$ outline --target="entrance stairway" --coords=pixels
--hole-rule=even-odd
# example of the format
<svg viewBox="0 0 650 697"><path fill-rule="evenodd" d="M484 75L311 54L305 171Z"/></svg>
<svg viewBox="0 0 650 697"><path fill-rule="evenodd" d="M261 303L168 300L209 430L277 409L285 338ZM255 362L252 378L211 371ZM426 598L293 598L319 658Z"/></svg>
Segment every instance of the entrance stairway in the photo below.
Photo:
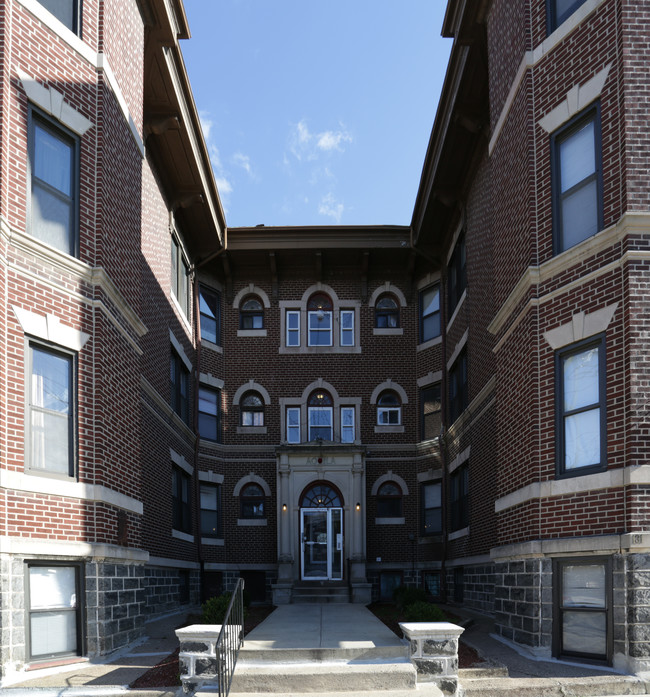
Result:
<svg viewBox="0 0 650 697"><path fill-rule="evenodd" d="M350 603L350 598L349 588L346 583L342 582L306 581L294 585L292 592L292 603Z"/></svg>
<svg viewBox="0 0 650 697"><path fill-rule="evenodd" d="M326 605L309 604L283 606L249 634L239 655L229 697L254 697L267 694L318 697L351 697L356 694L368 697L380 693L382 697L442 697L442 693L433 684L423 688L416 685L416 671L408 658L406 645L362 606L334 602Z"/></svg>

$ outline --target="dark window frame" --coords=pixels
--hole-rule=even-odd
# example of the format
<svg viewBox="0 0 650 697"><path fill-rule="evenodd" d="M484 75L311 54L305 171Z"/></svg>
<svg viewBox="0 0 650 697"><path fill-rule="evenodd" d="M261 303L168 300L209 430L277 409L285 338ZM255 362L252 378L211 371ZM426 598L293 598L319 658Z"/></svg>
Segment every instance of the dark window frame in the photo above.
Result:
<svg viewBox="0 0 650 697"><path fill-rule="evenodd" d="M591 237L586 237L567 247L562 237L563 210L562 203L563 199L588 185L592 182L596 181L596 201L597 229L595 234L604 228L603 179L601 110L600 102L596 101L554 132L551 136L551 173L553 224L553 242L554 254L559 254ZM562 194L561 187L561 164L560 149L563 144L589 122L593 122L594 128L594 150L595 172L582 180Z"/></svg>
<svg viewBox="0 0 650 697"><path fill-rule="evenodd" d="M586 0L575 0L571 4L568 9L558 16L557 11L557 0L546 0L547 35L549 35L569 18Z"/></svg>
<svg viewBox="0 0 650 697"><path fill-rule="evenodd" d="M206 538L215 538L219 539L223 538L222 503L222 485L217 483L212 482L200 481L200 488L199 500L200 508L200 536ZM216 500L216 511L207 508L203 508L203 490L210 489ZM208 517L214 518L214 524L209 531L205 527Z"/></svg>
<svg viewBox="0 0 650 697"><path fill-rule="evenodd" d="M51 3L48 3L47 0L38 0L40 4L58 20L71 31L81 38L82 30L82 0L69 0L69 3L72 7L72 24L70 25L65 21L62 18L55 8L51 8Z"/></svg>
<svg viewBox="0 0 650 697"><path fill-rule="evenodd" d="M450 502L451 532L461 530L469 526L470 514L469 485L469 463L464 463L451 473L450 478Z"/></svg>
<svg viewBox="0 0 650 697"><path fill-rule="evenodd" d="M465 233L462 233L457 241L448 266L447 273L447 286L448 316L451 317L467 287L466 245L465 244Z"/></svg>
<svg viewBox="0 0 650 697"><path fill-rule="evenodd" d="M190 263L184 252L179 236L174 232L171 236L171 261L170 265L171 269L171 291L185 317L189 320L191 316L190 308L191 302Z"/></svg>
<svg viewBox="0 0 650 697"><path fill-rule="evenodd" d="M422 586L427 594L435 600L439 600L442 596L442 575L440 570L424 570L422 573ZM427 582L427 577L431 577L436 578L437 592L433 592L431 591Z"/></svg>
<svg viewBox="0 0 650 697"><path fill-rule="evenodd" d="M67 249L61 249L57 246L42 240L45 244L49 244L62 252L75 257L79 257L80 221L80 185L81 163L81 140L79 136L36 107L30 104L28 108L28 171L27 175L28 187L28 215L27 228L30 234L36 239L42 239L34 233L36 219L33 211L35 198L34 189L35 183L45 191L59 200L67 202L71 213L71 224L70 237ZM70 196L66 195L60 190L37 177L35 173L36 165L35 159L36 131L37 126L70 148L71 166Z"/></svg>
<svg viewBox="0 0 650 697"><path fill-rule="evenodd" d="M404 584L404 571L400 569L386 569L380 571L379 578L379 592L381 601L394 601L394 591ZM392 588L390 595L384 592L383 578L393 577L393 580L399 579L398 583Z"/></svg>
<svg viewBox="0 0 650 697"><path fill-rule="evenodd" d="M25 469L29 474L69 480L76 477L78 456L78 439L77 435L78 413L78 404L77 385L78 357L77 353L51 344L33 339L29 339L27 343L26 380L25 405L26 403L25 438L26 461ZM34 350L67 360L69 366L68 385L68 473L65 474L44 468L34 467L33 462L32 431L33 413L37 411L44 414L50 411L43 407L32 405L33 383L34 376L33 359Z"/></svg>
<svg viewBox="0 0 650 697"><path fill-rule="evenodd" d="M424 387L420 389L420 437L421 441L434 439L440 434L442 421L442 384L438 382ZM428 405L434 405L438 405L438 409L432 408L428 411Z"/></svg>
<svg viewBox="0 0 650 697"><path fill-rule="evenodd" d="M453 424L465 410L469 404L468 381L468 361L466 348L464 347L457 357L449 371L449 424Z"/></svg>
<svg viewBox="0 0 650 697"><path fill-rule="evenodd" d="M199 437L203 440L219 443L222 441L222 395L221 390L201 383L198 387L200 398L201 392L208 393L216 397L216 407L217 411L216 415L200 409L201 401L199 398L198 419L198 423ZM204 420L209 420L210 425L215 427L211 430L216 434L214 438L201 432L201 425Z"/></svg>
<svg viewBox="0 0 650 697"><path fill-rule="evenodd" d="M556 451L556 479L568 478L605 471L607 467L607 402L606 379L606 345L605 334L602 333L565 347L556 351L555 356L555 381ZM565 465L566 457L566 447L564 422L565 418L579 413L583 413L595 409L597 404L600 411L600 463L567 469ZM594 348L598 348L598 387L599 397L598 402L574 410L564 411L564 377L563 362L565 358L589 351Z"/></svg>
<svg viewBox="0 0 650 697"><path fill-rule="evenodd" d="M400 305L398 300L393 293L382 293L375 304L374 313L374 328L381 329L394 329L400 327ZM381 304L387 300L393 303L395 307L381 307ZM391 318L394 318L394 323L391 323Z"/></svg>
<svg viewBox="0 0 650 697"><path fill-rule="evenodd" d="M376 500L376 516L379 518L403 518L403 492L401 486L393 480L382 483L377 489ZM394 487L398 492L389 494L382 493L382 489L386 489L388 487Z"/></svg>
<svg viewBox="0 0 650 697"><path fill-rule="evenodd" d="M210 342L219 346L221 345L221 293L200 283L199 288L200 304L199 302L200 312L201 340ZM205 336L205 329L206 321L211 326L215 324L214 333L210 332L210 337ZM212 314L210 315L200 307L203 301ZM214 334L214 340L211 338Z"/></svg>
<svg viewBox="0 0 650 697"><path fill-rule="evenodd" d="M190 372L176 349L172 346L170 350L170 404L172 409L183 421L187 425L189 425L190 419Z"/></svg>
<svg viewBox="0 0 650 697"><path fill-rule="evenodd" d="M38 663L68 656L82 656L85 652L85 601L85 589L83 569L83 563L58 560L54 561L40 559L25 561L25 618L26 652L30 663ZM32 610L32 604L30 576L30 568L45 568L72 568L75 572L75 583L76 605L73 609L66 607L37 610ZM77 645L76 650L69 652L62 652L33 655L32 650L32 637L31 624L32 616L36 614L45 614L49 612L75 612L75 618Z"/></svg>
<svg viewBox="0 0 650 697"><path fill-rule="evenodd" d="M240 518L252 520L266 518L265 503L266 496L263 487L259 484L255 482L249 482L243 486L239 494L240 504ZM251 494L246 492L255 489L262 493Z"/></svg>
<svg viewBox="0 0 650 697"><path fill-rule="evenodd" d="M240 403L240 425L243 427L263 427L265 424L265 404L262 395L256 390L247 390L242 396ZM259 404L252 405L245 402L250 398L253 397L259 400ZM255 423L256 418L254 416L258 414L261 415L261 423ZM251 414L251 423L245 423L247 414Z"/></svg>
<svg viewBox="0 0 650 697"><path fill-rule="evenodd" d="M191 476L183 469L177 466L172 466L172 528L180 532L191 534L192 517L191 514ZM186 484L186 490L182 487Z"/></svg>
<svg viewBox="0 0 650 697"><path fill-rule="evenodd" d="M423 482L420 486L420 511L421 509L420 532L421 536L434 536L442 534L443 527L442 522L442 481L433 481ZM425 507L426 500L425 491L428 486L438 487L440 491L440 506ZM428 524L430 517L426 513L436 511L435 520L437 525L430 530Z"/></svg>
<svg viewBox="0 0 650 697"><path fill-rule="evenodd" d="M258 331L264 329L264 304L259 296L255 294L249 294L241 301L239 312L239 329L246 331ZM258 303L259 307L251 308L246 308L245 305L252 302ZM254 326L258 319L260 326Z"/></svg>
<svg viewBox="0 0 650 697"><path fill-rule="evenodd" d="M419 293L418 300L419 330L419 335L420 343L424 343L435 339L441 336L441 290L440 283L436 283L422 289ZM437 290L438 298L438 309L425 315L424 298L426 293L433 290ZM427 332L425 335L425 323L428 318L437 317L437 330L430 335Z"/></svg>
<svg viewBox="0 0 650 697"><path fill-rule="evenodd" d="M578 658L611 664L613 653L613 569L611 557L596 557L558 558L553 560L553 615L552 652L554 657L569 657ZM564 611L592 613L604 613L606 630L606 653L597 655L584 652L566 651L562 647L563 627L563 615ZM598 564L604 566L605 572L605 608L574 605L563 606L563 571L564 566L597 566Z"/></svg>

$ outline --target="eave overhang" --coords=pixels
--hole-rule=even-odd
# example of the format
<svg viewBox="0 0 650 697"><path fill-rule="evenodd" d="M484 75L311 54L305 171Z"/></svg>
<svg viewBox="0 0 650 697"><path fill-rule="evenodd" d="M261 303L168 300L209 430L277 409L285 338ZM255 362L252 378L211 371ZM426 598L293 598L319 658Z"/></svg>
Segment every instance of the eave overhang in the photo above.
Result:
<svg viewBox="0 0 650 697"><path fill-rule="evenodd" d="M190 36L182 0L142 0L147 27L145 45L144 104L145 144L176 224L181 230L185 244L194 258L205 257L224 248L226 241L226 221L216 185L208 152L178 40Z"/></svg>
<svg viewBox="0 0 650 697"><path fill-rule="evenodd" d="M426 154L411 224L412 232L411 244L417 249L434 257L439 256L447 241L450 231L462 217L466 195L482 153L486 147L489 124L487 49L484 23L490 0L449 0L442 35L454 39L441 96Z"/></svg>

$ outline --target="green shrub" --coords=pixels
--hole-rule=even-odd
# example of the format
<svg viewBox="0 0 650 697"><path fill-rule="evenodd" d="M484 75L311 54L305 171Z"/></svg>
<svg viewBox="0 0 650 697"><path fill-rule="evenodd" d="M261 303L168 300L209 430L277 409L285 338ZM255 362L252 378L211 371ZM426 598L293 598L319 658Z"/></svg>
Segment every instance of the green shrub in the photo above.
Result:
<svg viewBox="0 0 650 697"><path fill-rule="evenodd" d="M423 601L419 601L406 606L404 612L406 622L443 622L448 621L446 615L437 605Z"/></svg>
<svg viewBox="0 0 650 697"><path fill-rule="evenodd" d="M393 598L397 606L400 610L404 610L408 606L418 602L426 602L426 594L425 590L421 588L409 587L401 585L394 590L393 594Z"/></svg>
<svg viewBox="0 0 650 697"><path fill-rule="evenodd" d="M232 593L226 592L219 596L214 596L210 598L201 606L202 614L201 623L206 624L223 624ZM244 597L244 618L247 614L246 597Z"/></svg>

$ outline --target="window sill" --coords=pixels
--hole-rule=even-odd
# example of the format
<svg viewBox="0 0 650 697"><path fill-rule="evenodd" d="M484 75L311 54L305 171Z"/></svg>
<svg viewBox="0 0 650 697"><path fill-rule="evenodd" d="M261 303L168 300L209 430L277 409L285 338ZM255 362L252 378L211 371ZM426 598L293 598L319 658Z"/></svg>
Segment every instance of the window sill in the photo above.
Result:
<svg viewBox="0 0 650 697"><path fill-rule="evenodd" d="M205 339L201 339L201 347L209 349L217 353L223 353L223 347L220 345L214 343Z"/></svg>
<svg viewBox="0 0 650 697"><path fill-rule="evenodd" d="M469 526L465 527L451 533L449 533L447 537L448 541L452 541L464 537L469 536L470 530Z"/></svg>
<svg viewBox="0 0 650 697"><path fill-rule="evenodd" d="M172 529L172 537L181 540L188 542L194 542L194 536L190 534L174 529Z"/></svg>
<svg viewBox="0 0 650 697"><path fill-rule="evenodd" d="M267 526L267 518L253 519L243 519L239 518L237 521L237 526L248 526L252 527L263 526Z"/></svg>
<svg viewBox="0 0 650 697"><path fill-rule="evenodd" d="M403 336L403 328L373 328L373 335L380 336Z"/></svg>
<svg viewBox="0 0 650 697"><path fill-rule="evenodd" d="M427 341L421 343L416 346L416 352L422 351L442 343L442 335L434 338Z"/></svg>
<svg viewBox="0 0 650 697"><path fill-rule="evenodd" d="M384 433L387 434L391 434L404 433L404 425L392 425L390 426L374 426L374 432L378 434Z"/></svg>
<svg viewBox="0 0 650 697"><path fill-rule="evenodd" d="M375 519L375 525L405 525L405 517L379 517Z"/></svg>
<svg viewBox="0 0 650 697"><path fill-rule="evenodd" d="M76 657L70 657L58 659L52 659L36 662L35 660L25 666L25 672L30 672L32 671L77 664L82 663L88 663L89 659L86 657L74 656Z"/></svg>
<svg viewBox="0 0 650 697"><path fill-rule="evenodd" d="M455 307L448 323L447 324L447 331L449 331L453 324L465 300L467 293L467 289L465 289L462 294Z"/></svg>
<svg viewBox="0 0 650 697"><path fill-rule="evenodd" d="M238 337L267 337L267 329L238 329L237 334Z"/></svg>
<svg viewBox="0 0 650 697"><path fill-rule="evenodd" d="M237 435L263 435L267 434L267 427L263 426L237 426Z"/></svg>
<svg viewBox="0 0 650 697"><path fill-rule="evenodd" d="M211 538L201 537L201 544L205 546L225 546L225 540L222 538Z"/></svg>

